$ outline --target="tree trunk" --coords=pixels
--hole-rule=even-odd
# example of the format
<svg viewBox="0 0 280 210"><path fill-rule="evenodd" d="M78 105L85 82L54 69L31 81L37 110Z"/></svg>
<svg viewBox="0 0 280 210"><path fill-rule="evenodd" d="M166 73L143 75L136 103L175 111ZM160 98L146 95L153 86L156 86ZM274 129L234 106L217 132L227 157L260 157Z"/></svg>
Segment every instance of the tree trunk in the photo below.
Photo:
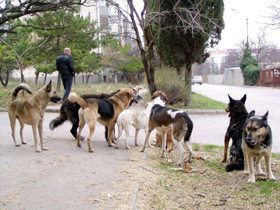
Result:
<svg viewBox="0 0 280 210"><path fill-rule="evenodd" d="M62 74L58 73L57 80L57 90L55 91L60 92L61 92L61 75Z"/></svg>
<svg viewBox="0 0 280 210"><path fill-rule="evenodd" d="M184 105L188 106L192 105L192 92L191 85L192 69L192 64L186 63L185 70L184 68L185 76L185 90Z"/></svg>
<svg viewBox="0 0 280 210"><path fill-rule="evenodd" d="M7 87L9 80L9 70L6 71L6 77L4 82L1 74L0 73L0 78L1 84L5 87Z"/></svg>
<svg viewBox="0 0 280 210"><path fill-rule="evenodd" d="M46 83L47 75L47 73L45 73L43 85L47 84Z"/></svg>
<svg viewBox="0 0 280 210"><path fill-rule="evenodd" d="M20 66L21 79L21 83L25 83L25 78L24 77L23 70Z"/></svg>
<svg viewBox="0 0 280 210"><path fill-rule="evenodd" d="M35 80L35 84L37 87L38 83L39 77L39 72L34 75L36 75Z"/></svg>

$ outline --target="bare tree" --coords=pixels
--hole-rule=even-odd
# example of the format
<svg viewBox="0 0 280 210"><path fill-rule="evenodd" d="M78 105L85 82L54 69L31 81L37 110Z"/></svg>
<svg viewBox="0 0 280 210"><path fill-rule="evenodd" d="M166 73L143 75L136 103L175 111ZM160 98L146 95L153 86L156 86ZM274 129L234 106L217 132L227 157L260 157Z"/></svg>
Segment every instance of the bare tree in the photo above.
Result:
<svg viewBox="0 0 280 210"><path fill-rule="evenodd" d="M0 33L14 33L14 29L18 27L22 27L27 26L31 27L33 26L25 25L16 25L12 27L9 27L8 22L23 17L27 15L35 15L41 12L62 10L60 9L67 10L72 9L77 5L82 5L87 1L85 0L22 0L12 0L14 1L9 1L9 3L3 8L0 7Z"/></svg>
<svg viewBox="0 0 280 210"><path fill-rule="evenodd" d="M157 90L154 77L155 65L154 63L155 53L154 47L156 38L157 38L159 33L163 30L177 30L178 32L187 31L192 30L190 31L198 30L206 33L204 29L205 26L202 23L202 19L209 19L215 26L220 27L215 22L205 15L202 15L201 10L203 4L202 0L195 3L190 7L186 8L180 6L181 0L178 0L170 10L166 10L159 12L155 12L155 9L149 10L148 4L153 4L152 7L156 8L160 7L160 1L158 0L151 1L143 0L144 5L140 13L134 6L133 0L127 0L128 5L129 9L128 14L130 17L133 27L135 31L136 38L135 39L139 48L141 58L149 87L150 93L152 93ZM176 14L176 22L178 23L164 28L160 28L155 32L153 28L155 24L160 25L159 23L167 18L170 13ZM141 34L143 34L144 38L144 42L143 44ZM112 4L114 2L108 1ZM142 33L139 33L141 29Z"/></svg>

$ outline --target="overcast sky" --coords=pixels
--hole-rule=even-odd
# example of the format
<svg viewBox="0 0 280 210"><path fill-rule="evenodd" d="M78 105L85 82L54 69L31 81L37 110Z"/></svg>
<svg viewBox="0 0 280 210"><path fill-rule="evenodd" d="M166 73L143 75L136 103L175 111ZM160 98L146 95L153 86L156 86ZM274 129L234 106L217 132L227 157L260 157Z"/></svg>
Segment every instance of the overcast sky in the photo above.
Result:
<svg viewBox="0 0 280 210"><path fill-rule="evenodd" d="M215 49L220 49L237 48L239 43L247 38L247 28L246 19L248 18L249 39L255 41L256 41L258 35L264 27L264 23L268 21L265 17L269 16L270 11L268 7L275 3L278 0L224 0L225 7L224 14L225 29L222 32L222 39ZM280 48L280 29L274 30L267 28L265 29L267 43L271 42L275 44ZM143 0L134 0L135 7L140 11L143 7ZM121 6L125 4L126 0L117 0Z"/></svg>
<svg viewBox="0 0 280 210"><path fill-rule="evenodd" d="M238 43L247 38L247 33L246 18L248 18L249 39L255 41L259 33L264 27L264 23L268 21L266 17L269 16L270 10L268 7L274 3L275 3L275 0L224 0L225 8L224 12L224 16L225 28L222 33L222 39L216 48L218 49L235 48ZM266 27L266 39L268 43L272 42L280 48L280 29L275 30Z"/></svg>

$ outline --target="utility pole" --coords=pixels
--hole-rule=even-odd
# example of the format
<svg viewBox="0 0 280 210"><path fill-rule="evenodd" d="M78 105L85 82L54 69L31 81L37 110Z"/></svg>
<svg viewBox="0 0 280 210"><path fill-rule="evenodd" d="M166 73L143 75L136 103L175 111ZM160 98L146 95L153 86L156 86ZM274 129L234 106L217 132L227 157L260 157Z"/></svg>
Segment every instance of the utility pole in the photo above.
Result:
<svg viewBox="0 0 280 210"><path fill-rule="evenodd" d="M246 18L247 30L247 43L249 43L249 38L248 25L249 25L248 22L248 18Z"/></svg>

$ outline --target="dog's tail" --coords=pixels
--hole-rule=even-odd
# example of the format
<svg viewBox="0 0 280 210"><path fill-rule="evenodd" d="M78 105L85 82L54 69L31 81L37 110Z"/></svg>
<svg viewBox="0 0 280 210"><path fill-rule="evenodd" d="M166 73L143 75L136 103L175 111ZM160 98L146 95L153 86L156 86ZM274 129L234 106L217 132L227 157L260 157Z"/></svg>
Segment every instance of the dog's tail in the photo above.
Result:
<svg viewBox="0 0 280 210"><path fill-rule="evenodd" d="M186 119L187 126L186 130L187 128L187 132L184 138L184 140L185 142L190 140L190 137L192 133L193 127L193 123L192 121L186 113L185 119Z"/></svg>
<svg viewBox="0 0 280 210"><path fill-rule="evenodd" d="M23 83L18 85L13 89L12 94L12 101L14 101L17 97L18 93L20 90L24 90L30 94L32 95L32 93L28 85Z"/></svg>
<svg viewBox="0 0 280 210"><path fill-rule="evenodd" d="M75 103L75 102L79 104L80 106L80 107L84 108L87 107L87 101L85 100L81 97L76 94L76 93L73 92L69 94L68 99L70 102Z"/></svg>
<svg viewBox="0 0 280 210"><path fill-rule="evenodd" d="M226 171L229 172L236 170L243 170L244 168L244 162L242 161L237 162L231 163L226 166Z"/></svg>
<svg viewBox="0 0 280 210"><path fill-rule="evenodd" d="M64 111L60 110L60 115L51 121L49 125L50 130L53 130L54 129L65 122L67 119L67 115Z"/></svg>

